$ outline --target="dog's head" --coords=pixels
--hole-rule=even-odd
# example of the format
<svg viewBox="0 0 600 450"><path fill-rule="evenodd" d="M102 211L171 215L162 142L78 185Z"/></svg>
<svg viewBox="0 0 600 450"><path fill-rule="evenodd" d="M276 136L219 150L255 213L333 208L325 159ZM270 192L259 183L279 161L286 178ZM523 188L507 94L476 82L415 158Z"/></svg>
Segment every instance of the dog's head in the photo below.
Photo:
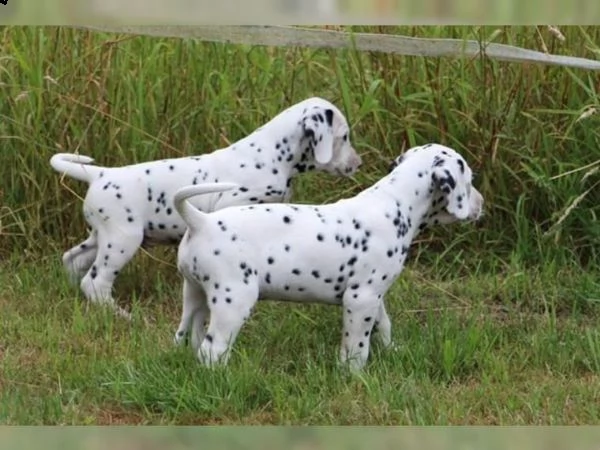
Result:
<svg viewBox="0 0 600 450"><path fill-rule="evenodd" d="M452 149L438 144L430 144L420 147L416 147L397 157L390 165L391 172L399 165L409 161L418 163L415 167L418 176L422 177L429 176L429 192L431 199L431 205L425 219L426 224L446 224L458 221L476 221L483 215L483 198L480 192L472 186L473 172L461 155Z"/></svg>
<svg viewBox="0 0 600 450"><path fill-rule="evenodd" d="M336 175L347 176L354 174L362 163L361 158L351 144L350 139L349 127L346 118L336 106L322 99L316 98L310 100L306 105L314 104L304 109L301 121L302 130L305 140L308 144L308 151L304 156L304 160L301 164L311 164L305 159L313 159L312 163L317 170L322 170Z"/></svg>

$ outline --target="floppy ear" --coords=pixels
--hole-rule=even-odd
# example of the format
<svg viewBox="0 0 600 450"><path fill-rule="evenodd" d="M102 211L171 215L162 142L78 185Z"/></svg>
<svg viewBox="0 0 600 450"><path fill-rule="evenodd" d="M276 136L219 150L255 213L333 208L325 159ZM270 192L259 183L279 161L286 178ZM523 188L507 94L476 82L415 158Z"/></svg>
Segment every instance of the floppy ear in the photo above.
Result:
<svg viewBox="0 0 600 450"><path fill-rule="evenodd" d="M459 220L463 220L467 218L469 214L469 199L467 198L466 179L464 175L464 163L450 158L436 157L434 161L432 173L432 178L434 185L445 194L447 201L446 210Z"/></svg>
<svg viewBox="0 0 600 450"><path fill-rule="evenodd" d="M309 111L308 115L304 118L303 125L305 136L311 140L311 146L314 151L314 156L317 163L322 164L326 164L331 161L333 154L333 144L334 140L333 127L333 123L334 113L332 109L326 109L324 110L319 108Z"/></svg>

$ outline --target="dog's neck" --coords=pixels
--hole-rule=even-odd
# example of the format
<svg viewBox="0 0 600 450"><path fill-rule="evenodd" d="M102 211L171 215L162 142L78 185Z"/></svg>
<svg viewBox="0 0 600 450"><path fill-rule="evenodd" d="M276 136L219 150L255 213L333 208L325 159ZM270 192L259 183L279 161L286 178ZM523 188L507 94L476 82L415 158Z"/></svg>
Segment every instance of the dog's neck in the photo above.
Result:
<svg viewBox="0 0 600 450"><path fill-rule="evenodd" d="M405 238L413 239L424 229L427 223L427 216L431 208L435 192L431 177L431 170L419 168L412 165L399 166L392 172L380 180L364 193L370 196L374 196L396 211L401 211L403 220L406 226Z"/></svg>
<svg viewBox="0 0 600 450"><path fill-rule="evenodd" d="M306 135L301 124L302 118L306 111L306 106L297 105L298 107L281 113L241 141L248 147L252 149L249 153L254 163L264 164L277 167L279 175L284 176L290 179L298 174L310 171L316 168L314 160L314 150L312 146L312 139Z"/></svg>

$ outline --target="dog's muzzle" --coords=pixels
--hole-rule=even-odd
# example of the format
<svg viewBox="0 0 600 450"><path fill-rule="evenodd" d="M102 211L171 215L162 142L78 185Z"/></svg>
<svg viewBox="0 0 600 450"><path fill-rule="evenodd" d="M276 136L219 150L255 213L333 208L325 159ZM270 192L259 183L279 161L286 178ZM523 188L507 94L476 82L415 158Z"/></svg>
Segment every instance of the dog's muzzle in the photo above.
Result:
<svg viewBox="0 0 600 450"><path fill-rule="evenodd" d="M483 217L484 213L483 205L484 203L483 196L476 189L471 195L475 195L475 207L471 211L468 217L468 221L478 221Z"/></svg>
<svg viewBox="0 0 600 450"><path fill-rule="evenodd" d="M362 159L357 152L349 161L347 166L342 170L338 169L338 174L344 176L351 176L355 174L358 170L362 164Z"/></svg>

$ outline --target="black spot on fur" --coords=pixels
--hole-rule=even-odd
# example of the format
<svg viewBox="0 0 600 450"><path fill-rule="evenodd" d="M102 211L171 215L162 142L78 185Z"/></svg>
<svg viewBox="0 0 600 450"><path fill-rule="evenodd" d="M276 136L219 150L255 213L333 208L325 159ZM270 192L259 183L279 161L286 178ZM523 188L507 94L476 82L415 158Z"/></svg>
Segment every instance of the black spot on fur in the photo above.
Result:
<svg viewBox="0 0 600 450"><path fill-rule="evenodd" d="M326 109L325 112L325 118L328 125L329 126L331 127L333 123L333 119L334 113L332 109Z"/></svg>
<svg viewBox="0 0 600 450"><path fill-rule="evenodd" d="M454 178L448 170L445 170L446 176L445 181L453 190L456 186L456 182Z"/></svg>

